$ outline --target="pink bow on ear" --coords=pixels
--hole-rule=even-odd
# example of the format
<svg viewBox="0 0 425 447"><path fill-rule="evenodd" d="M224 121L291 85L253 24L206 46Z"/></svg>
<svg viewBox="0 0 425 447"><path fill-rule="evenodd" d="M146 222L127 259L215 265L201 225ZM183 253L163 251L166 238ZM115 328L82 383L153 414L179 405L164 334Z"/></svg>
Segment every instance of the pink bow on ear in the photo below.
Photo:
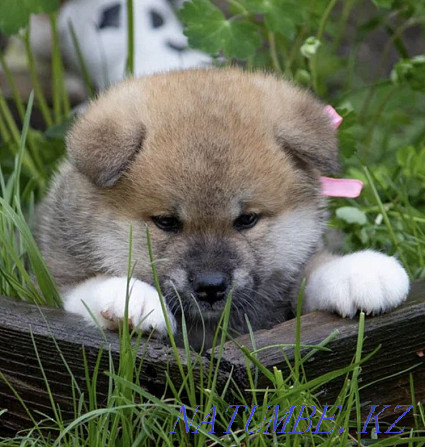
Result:
<svg viewBox="0 0 425 447"><path fill-rule="evenodd" d="M363 187L363 182L356 179L338 179L321 176L320 178L322 189L322 194L329 197L334 197L355 198L359 196ZM335 129L337 129L342 123L343 119L330 104L324 107L326 112L330 118Z"/></svg>
<svg viewBox="0 0 425 447"><path fill-rule="evenodd" d="M328 115L331 119L332 123L333 124L335 129L336 129L340 126L343 121L343 119L331 105L327 105L326 107L325 105L325 110Z"/></svg>

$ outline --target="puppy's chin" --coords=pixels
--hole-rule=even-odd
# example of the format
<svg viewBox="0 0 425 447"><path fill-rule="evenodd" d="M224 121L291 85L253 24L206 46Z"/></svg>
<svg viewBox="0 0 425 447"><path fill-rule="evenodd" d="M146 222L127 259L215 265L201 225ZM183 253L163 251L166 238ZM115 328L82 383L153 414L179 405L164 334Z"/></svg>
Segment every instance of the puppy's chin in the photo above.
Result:
<svg viewBox="0 0 425 447"><path fill-rule="evenodd" d="M230 326L235 325L238 320L242 318L242 325L245 321L245 313L251 320L261 310L256 308L256 304L253 299L258 293L256 286L248 288L244 287L235 288L223 298L213 303L197 299L192 292L183 291L165 293L166 299L171 312L180 320L182 313L184 313L186 320L193 324L197 324L203 322L210 326L218 323L222 315L229 300L231 300L229 315Z"/></svg>
<svg viewBox="0 0 425 447"><path fill-rule="evenodd" d="M188 319L193 322L200 321L211 322L219 320L226 305L227 297L224 298L213 303L211 303L197 299L193 294L181 291L173 296L167 295L167 302L172 312L177 315L184 313L186 319Z"/></svg>
<svg viewBox="0 0 425 447"><path fill-rule="evenodd" d="M224 309L226 305L227 300L228 299L224 298L212 304L206 302L200 301L197 302L197 307L196 305L191 309L190 316L192 320L199 320L204 319L204 321L217 321L219 320Z"/></svg>

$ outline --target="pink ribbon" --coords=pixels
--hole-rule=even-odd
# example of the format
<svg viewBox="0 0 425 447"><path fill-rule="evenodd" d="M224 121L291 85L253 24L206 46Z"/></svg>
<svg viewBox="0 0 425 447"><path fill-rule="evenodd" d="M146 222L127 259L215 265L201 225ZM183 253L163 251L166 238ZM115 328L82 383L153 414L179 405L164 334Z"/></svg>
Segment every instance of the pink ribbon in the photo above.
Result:
<svg viewBox="0 0 425 447"><path fill-rule="evenodd" d="M321 176L320 178L322 189L322 194L329 197L355 198L359 196L363 187L363 182L356 179L339 179ZM324 108L330 118L335 129L337 129L342 123L343 119L330 104Z"/></svg>
<svg viewBox="0 0 425 447"><path fill-rule="evenodd" d="M332 123L333 124L335 129L336 129L340 126L343 121L343 119L331 105L327 105L326 107L325 105L325 110L328 115L331 119Z"/></svg>
<svg viewBox="0 0 425 447"><path fill-rule="evenodd" d="M363 186L363 182L359 180L355 179L340 179L332 178L321 176L320 178L322 189L322 194L329 197L355 198L359 196L362 190Z"/></svg>

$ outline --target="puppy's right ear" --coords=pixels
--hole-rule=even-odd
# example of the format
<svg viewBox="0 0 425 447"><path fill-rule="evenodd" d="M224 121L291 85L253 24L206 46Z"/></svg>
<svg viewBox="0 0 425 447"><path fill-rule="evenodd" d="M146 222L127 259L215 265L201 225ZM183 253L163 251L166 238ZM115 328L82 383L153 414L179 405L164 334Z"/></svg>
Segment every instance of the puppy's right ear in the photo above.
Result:
<svg viewBox="0 0 425 447"><path fill-rule="evenodd" d="M145 127L141 121L140 112L134 103L136 98L125 95L127 101L123 100L122 93L117 95L117 87L91 104L85 114L78 118L66 138L68 156L70 161L79 171L85 175L96 185L100 187L109 187L114 185L142 148L146 133Z"/></svg>

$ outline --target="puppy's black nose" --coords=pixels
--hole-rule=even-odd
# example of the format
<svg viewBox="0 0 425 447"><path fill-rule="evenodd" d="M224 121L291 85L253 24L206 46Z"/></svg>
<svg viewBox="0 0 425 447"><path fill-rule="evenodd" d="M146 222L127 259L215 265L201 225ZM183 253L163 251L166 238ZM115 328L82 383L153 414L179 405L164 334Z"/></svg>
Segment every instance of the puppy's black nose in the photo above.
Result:
<svg viewBox="0 0 425 447"><path fill-rule="evenodd" d="M205 301L211 304L224 298L227 289L229 285L229 281L228 277L224 274L220 272L205 272L197 274L193 278L193 288L199 300Z"/></svg>

